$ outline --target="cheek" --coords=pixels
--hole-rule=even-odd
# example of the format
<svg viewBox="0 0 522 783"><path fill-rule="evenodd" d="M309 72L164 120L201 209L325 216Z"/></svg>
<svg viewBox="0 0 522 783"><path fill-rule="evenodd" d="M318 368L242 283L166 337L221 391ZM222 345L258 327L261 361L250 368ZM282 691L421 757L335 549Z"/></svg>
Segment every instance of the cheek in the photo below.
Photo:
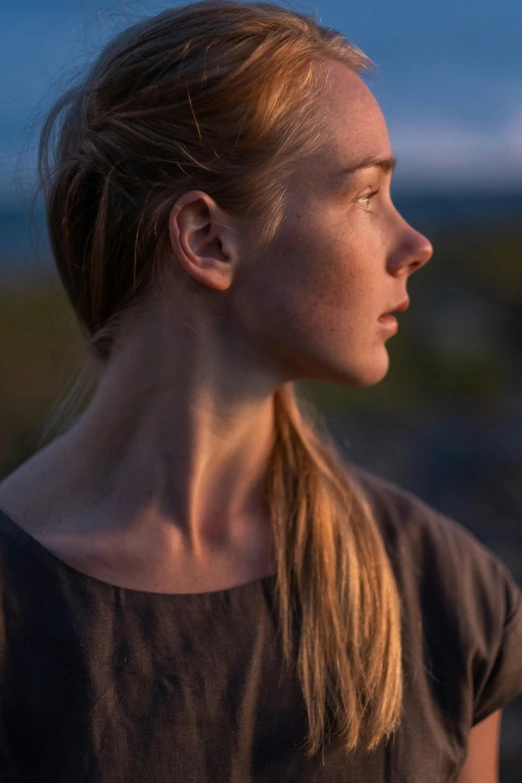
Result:
<svg viewBox="0 0 522 783"><path fill-rule="evenodd" d="M306 231L299 225L295 231L285 231L253 271L246 287L248 292L242 303L243 317L247 319L255 332L294 343L305 343L333 339L338 335L345 338L357 329L375 286L370 278L371 267L367 257L368 251L361 237L343 227L313 224L310 220Z"/></svg>
<svg viewBox="0 0 522 783"><path fill-rule="evenodd" d="M357 230L343 226L314 225L310 220L306 231L282 234L270 250L251 267L236 290L236 312L260 361L265 358L269 367L278 367L286 378L309 378L356 386L371 385L381 380L387 372L389 359L377 319L382 309L385 278L385 254L378 234L371 231L371 222L358 222Z"/></svg>

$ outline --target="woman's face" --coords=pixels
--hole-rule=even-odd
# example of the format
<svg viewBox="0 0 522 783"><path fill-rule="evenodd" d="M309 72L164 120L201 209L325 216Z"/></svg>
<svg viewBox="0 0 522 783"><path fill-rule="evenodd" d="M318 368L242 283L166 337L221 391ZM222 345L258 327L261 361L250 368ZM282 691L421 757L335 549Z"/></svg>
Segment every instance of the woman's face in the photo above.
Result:
<svg viewBox="0 0 522 783"><path fill-rule="evenodd" d="M255 263L247 266L235 298L238 314L264 355L269 355L293 378L315 378L348 385L363 386L375 384L386 375L390 363L385 343L396 332L378 321L380 316L391 311L407 297L407 283L410 275L427 263L434 251L428 239L413 229L401 216L393 205L390 194L391 172L376 165L359 169L350 174L342 172L372 160L391 160L392 152L385 121L375 98L360 78L339 62L330 64L330 84L325 87L321 113L327 118L330 130L325 149L297 170L291 178L289 209L278 236Z"/></svg>

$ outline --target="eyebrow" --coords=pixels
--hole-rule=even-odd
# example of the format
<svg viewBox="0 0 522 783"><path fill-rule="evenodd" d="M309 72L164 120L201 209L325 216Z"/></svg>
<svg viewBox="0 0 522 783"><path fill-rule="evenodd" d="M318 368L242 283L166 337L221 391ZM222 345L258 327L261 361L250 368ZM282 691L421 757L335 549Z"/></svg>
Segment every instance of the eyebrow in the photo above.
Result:
<svg viewBox="0 0 522 783"><path fill-rule="evenodd" d="M395 156L389 157L374 157L368 158L350 167L342 169L340 173L343 175L348 175L353 173L356 171L368 168L376 167L380 169L385 173L389 173L393 171L397 164L397 160Z"/></svg>

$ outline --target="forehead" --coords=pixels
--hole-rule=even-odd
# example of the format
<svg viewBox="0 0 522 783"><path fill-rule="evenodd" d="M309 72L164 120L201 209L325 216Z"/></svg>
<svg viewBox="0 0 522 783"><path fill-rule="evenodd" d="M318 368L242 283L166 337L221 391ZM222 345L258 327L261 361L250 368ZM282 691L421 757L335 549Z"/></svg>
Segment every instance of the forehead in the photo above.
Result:
<svg viewBox="0 0 522 783"><path fill-rule="evenodd" d="M342 63L330 61L321 76L321 95L318 108L328 127L328 132L324 147L317 161L324 173L332 174L341 168L345 168L371 157L391 157L392 151L386 123L382 111L370 90L359 76Z"/></svg>

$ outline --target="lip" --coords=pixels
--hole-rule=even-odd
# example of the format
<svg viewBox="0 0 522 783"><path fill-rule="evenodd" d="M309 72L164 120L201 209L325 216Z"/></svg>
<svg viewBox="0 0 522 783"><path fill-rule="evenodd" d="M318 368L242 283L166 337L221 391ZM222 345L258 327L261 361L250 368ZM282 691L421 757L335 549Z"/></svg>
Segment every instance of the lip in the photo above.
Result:
<svg viewBox="0 0 522 783"><path fill-rule="evenodd" d="M385 328L390 331L397 331L399 326L397 319L393 315L389 314L384 314L378 318L378 322Z"/></svg>
<svg viewBox="0 0 522 783"><path fill-rule="evenodd" d="M410 301L409 297L407 297L397 305L393 305L386 311L380 316L381 318L386 315L390 315L393 313L400 313L404 312L408 309L410 305Z"/></svg>

